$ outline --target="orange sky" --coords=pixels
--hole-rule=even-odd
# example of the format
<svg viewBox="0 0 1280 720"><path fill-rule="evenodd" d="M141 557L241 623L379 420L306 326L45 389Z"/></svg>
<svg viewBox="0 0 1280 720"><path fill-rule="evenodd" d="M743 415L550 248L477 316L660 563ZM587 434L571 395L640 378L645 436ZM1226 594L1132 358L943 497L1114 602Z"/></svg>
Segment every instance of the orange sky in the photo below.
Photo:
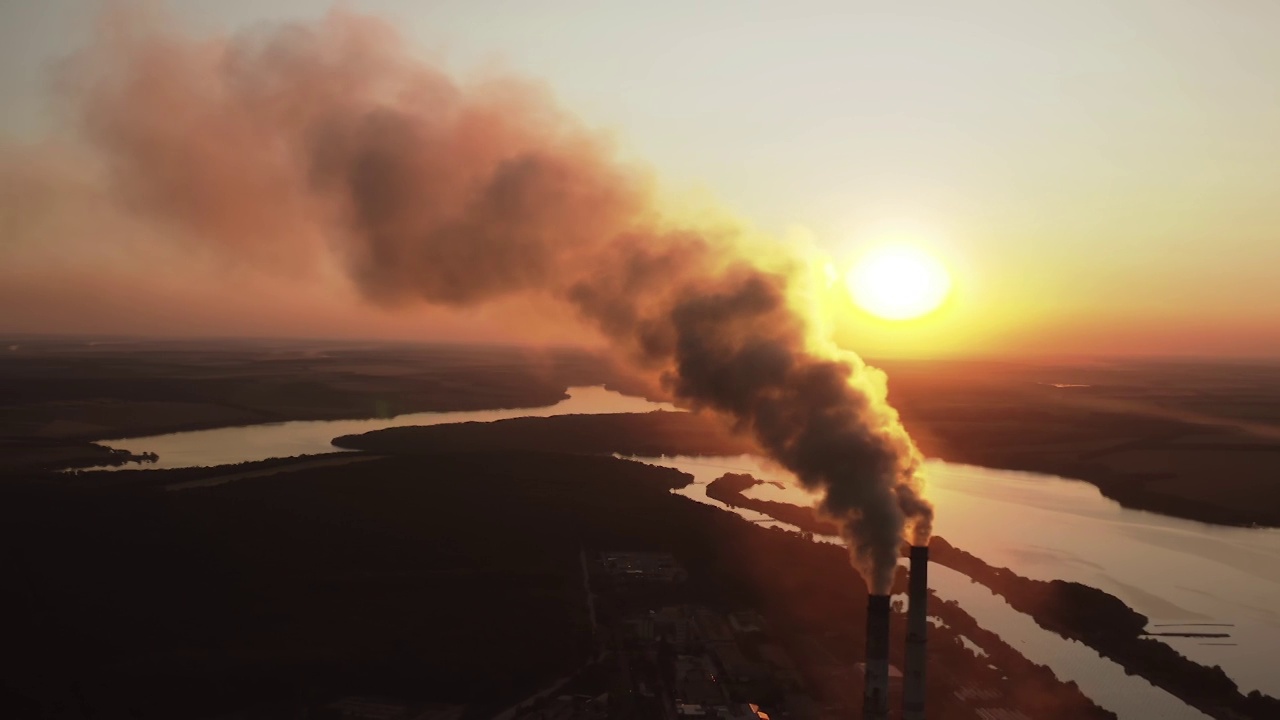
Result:
<svg viewBox="0 0 1280 720"><path fill-rule="evenodd" d="M895 226L925 228L912 239L950 267L955 287L947 307L925 319L895 323L874 320L839 296L828 301L838 342L867 355L1100 355L1279 356L1280 350L1280 204L1273 199L1280 184L1280 48L1270 31L1280 23L1280 5L1087 0L1054 8L986 0L965 8L939 0L897 9L871 2L813 3L802 8L750 8L710 2L694 13L675 3L605 11L558 2L496 14L482 4L362 0L346 4L390 19L419 56L439 58L465 75L496 66L538 78L591 128L604 128L625 156L652 170L671 204L710 202L784 245L796 236L840 267ZM91 0L7 4L0 12L0 93L9 100L0 123L0 331L375 337L564 342L590 335L548 305L519 302L462 312L417 307L391 312L363 304L339 272L236 269L153 242L156 227L139 228L105 196L95 169L82 167L69 131L66 97L49 93L53 62L85 43L99 2ZM174 2L174 16L198 34L257 26L267 20L318 17L329 3L296 0L262 6L238 0L204 7Z"/></svg>

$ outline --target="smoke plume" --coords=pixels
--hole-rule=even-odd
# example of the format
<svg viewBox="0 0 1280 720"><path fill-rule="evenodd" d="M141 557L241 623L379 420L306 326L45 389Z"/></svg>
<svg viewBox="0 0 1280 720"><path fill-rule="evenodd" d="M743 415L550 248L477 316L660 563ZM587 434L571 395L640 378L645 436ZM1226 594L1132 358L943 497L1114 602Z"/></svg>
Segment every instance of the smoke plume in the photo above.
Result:
<svg viewBox="0 0 1280 720"><path fill-rule="evenodd" d="M682 222L661 213L647 173L618 161L610 143L563 113L539 85L502 77L463 83L416 59L389 27L376 20L335 12L317 24L262 28L230 38L191 38L152 18L119 12L104 19L94 42L65 67L62 81L85 141L109 176L111 202L209 260L304 275L336 263L369 301L388 308L418 303L468 307L514 296L556 299L601 332L621 356L657 377L683 405L720 414L823 497L821 509L843 526L855 564L874 591L886 593L902 541L927 539L932 514L918 483L920 456L887 401L884 375L819 338L804 305L801 263L774 249L752 246L724 223Z"/></svg>

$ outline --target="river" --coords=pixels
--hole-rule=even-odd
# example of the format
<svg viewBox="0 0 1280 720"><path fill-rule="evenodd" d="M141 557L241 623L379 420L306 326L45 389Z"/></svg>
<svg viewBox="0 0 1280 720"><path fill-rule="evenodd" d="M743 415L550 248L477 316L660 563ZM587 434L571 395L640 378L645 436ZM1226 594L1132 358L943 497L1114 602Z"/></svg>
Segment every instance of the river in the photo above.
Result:
<svg viewBox="0 0 1280 720"><path fill-rule="evenodd" d="M1150 618L1153 632L1227 632L1227 639L1159 638L1193 660L1209 666L1218 665L1246 692L1256 689L1274 696L1280 694L1280 674L1273 669L1280 654L1280 530L1217 526L1123 508L1088 483L1050 476L952 464L934 460L927 463L928 496L937 504L936 534L998 567L1002 565L1030 578L1073 580L1112 593ZM744 494L760 499L812 506L814 497L797 486L791 474L753 456L636 458L645 462L677 468L694 476L697 484L678 492L699 501L725 508L723 504L706 497L704 485L728 472L744 472L773 483L754 486ZM742 510L739 515L762 524L790 527L753 511ZM1031 657L1062 671L1064 666ZM934 589L954 594L955 587Z"/></svg>
<svg viewBox="0 0 1280 720"><path fill-rule="evenodd" d="M486 422L523 417L545 417L557 415L644 412L655 410L677 410L674 406L629 396L595 386L568 388L566 399L549 406L527 408L415 413L386 418L280 422L171 433L150 436L97 441L100 445L137 452L153 452L159 455L158 462L141 465L130 464L93 469L167 469L234 464L269 459L337 452L343 450L332 445L333 438L401 426L419 426L471 422Z"/></svg>
<svg viewBox="0 0 1280 720"><path fill-rule="evenodd" d="M1112 593L1152 619L1152 631L1209 631L1230 633L1229 639L1160 638L1199 663L1221 666L1246 692L1255 689L1280 697L1280 673L1273 672L1280 655L1280 531L1216 526L1122 508L1087 483L1055 477L929 461L926 466L930 497L939 508L935 528L938 535L996 566L1006 566L1029 578L1074 580ZM674 408L598 388L570 388L566 400L547 407L480 411L419 413L384 419L288 422L105 441L110 447L159 453L159 462L145 467L170 468L223 464L336 451L330 442L334 437L397 426L498 420L517 417L646 411ZM998 633L1034 661L1049 665L1064 679L1075 679L1090 697L1126 718L1203 716L1083 646L1044 631L996 597L957 574L941 569L931 573L931 584L941 597L956 599L985 627ZM705 496L705 484L729 471L746 472L783 486L759 485L747 491L753 497L803 504L813 501L786 472L750 456L645 458L645 462L679 468L694 475L697 484L679 492L702 502L724 507ZM745 510L742 515L766 525L783 524ZM1163 708L1157 715L1140 709ZM1208 628L1193 624L1226 624Z"/></svg>

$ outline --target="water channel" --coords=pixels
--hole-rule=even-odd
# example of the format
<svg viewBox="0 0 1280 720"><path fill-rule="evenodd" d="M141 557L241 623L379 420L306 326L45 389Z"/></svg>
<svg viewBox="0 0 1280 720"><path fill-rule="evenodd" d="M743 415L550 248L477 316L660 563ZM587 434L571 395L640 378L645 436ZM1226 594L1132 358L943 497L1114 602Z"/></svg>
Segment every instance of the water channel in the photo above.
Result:
<svg viewBox="0 0 1280 720"><path fill-rule="evenodd" d="M1075 580L1113 594L1152 619L1153 631L1193 629L1204 623L1222 624L1231 639L1161 638L1198 663L1221 666L1246 692L1254 689L1280 696L1280 673L1274 672L1280 640L1280 530L1221 527L1121 508L1086 483L1060 478L930 461L927 466L929 495L938 507L936 533L995 566L1006 566L1029 578ZM546 407L479 411L420 413L381 419L287 422L104 441L110 447L159 453L159 462L143 467L170 468L224 464L337 451L329 442L334 437L398 426L491 421L519 417L646 411L674 408L594 387L569 389L566 400ZM968 578L935 565L930 584L942 598L957 600L974 618L1035 661L1050 666L1061 678L1076 680L1090 697L1127 718L1204 716L1079 644L1049 633ZM724 507L705 496L705 484L727 472L746 472L781 485L763 484L746 491L752 497L802 504L813 502L788 473L751 456L643 458L644 462L679 468L693 475L697 483L679 492L696 500ZM739 513L764 525L785 525L750 511Z"/></svg>
<svg viewBox="0 0 1280 720"><path fill-rule="evenodd" d="M1206 666L1218 665L1246 692L1257 689L1273 696L1280 695L1280 674L1274 671L1280 646L1280 530L1218 526L1120 507L1088 483L1045 475L952 464L934 460L927 463L928 494L937 506L936 533L994 566L1007 567L1024 576L1040 580L1063 579L1103 589L1150 618L1152 632L1226 632L1229 639L1159 637L1186 656ZM814 497L797 486L791 473L752 456L647 458L646 462L675 467L693 475L699 484L708 483L727 472L745 472L768 482L746 490L747 497L812 506ZM724 508L722 503L706 498L703 484L680 490L683 495ZM739 513L761 524L787 526L750 510Z"/></svg>

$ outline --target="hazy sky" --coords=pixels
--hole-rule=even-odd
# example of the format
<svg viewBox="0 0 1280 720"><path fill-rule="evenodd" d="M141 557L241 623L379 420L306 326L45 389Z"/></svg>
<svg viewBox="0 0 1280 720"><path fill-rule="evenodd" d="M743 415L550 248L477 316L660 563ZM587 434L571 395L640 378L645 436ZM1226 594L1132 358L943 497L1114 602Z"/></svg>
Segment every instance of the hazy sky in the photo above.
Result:
<svg viewBox="0 0 1280 720"><path fill-rule="evenodd" d="M547 81L559 99L589 125L614 132L626 155L652 166L670 193L711 197L747 222L781 237L801 226L843 263L893 228L906 227L953 270L957 293L950 308L928 320L888 327L849 310L840 329L854 348L870 352L1022 352L1280 355L1280 27L1280 4L1271 0L1080 0L1058 3L1008 1L676 2L351 0L342 6L391 19L423 54L465 74L495 66ZM0 130L21 143L38 139L60 123L46 92L51 64L86 40L99 4L96 0L13 0L0 6ZM236 29L271 20L317 18L332 4L299 0L172 0L167 6L200 30ZM0 287L0 329L23 329L22 291ZM224 332L237 322L230 316L209 326ZM279 327L258 317L262 333Z"/></svg>

